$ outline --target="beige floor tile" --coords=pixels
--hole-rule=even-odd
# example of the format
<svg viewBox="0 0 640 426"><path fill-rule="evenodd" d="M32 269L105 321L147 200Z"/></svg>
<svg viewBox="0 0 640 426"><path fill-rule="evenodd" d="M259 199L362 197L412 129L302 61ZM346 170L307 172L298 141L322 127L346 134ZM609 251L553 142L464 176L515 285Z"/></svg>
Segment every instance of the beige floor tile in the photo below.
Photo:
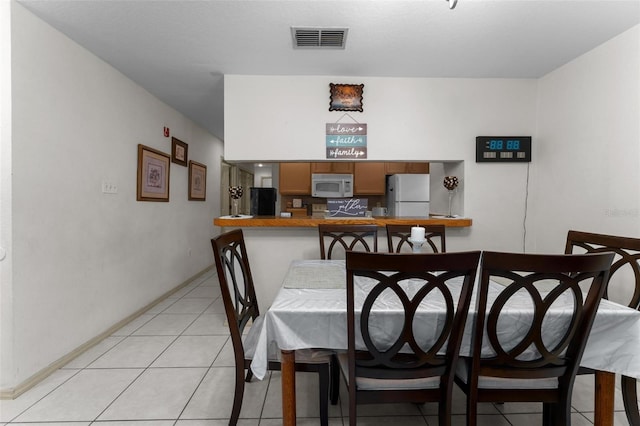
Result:
<svg viewBox="0 0 640 426"><path fill-rule="evenodd" d="M197 319L198 315L196 314L158 314L156 316L134 332L133 335L170 335L177 336L183 332Z"/></svg>
<svg viewBox="0 0 640 426"><path fill-rule="evenodd" d="M209 370L181 415L180 419L226 419L230 417L234 394L235 372L235 367L214 367ZM247 419L260 419L269 383L268 380L255 380L249 383L245 383L244 395L240 418Z"/></svg>
<svg viewBox="0 0 640 426"><path fill-rule="evenodd" d="M158 420L177 419L206 373L207 369L203 368L154 368L147 370L133 383L100 415L99 420Z"/></svg>
<svg viewBox="0 0 640 426"><path fill-rule="evenodd" d="M152 367L210 367L218 355L228 338L227 336L180 336L153 362Z"/></svg>
<svg viewBox="0 0 640 426"><path fill-rule="evenodd" d="M229 327L224 313L219 314L202 314L181 334L186 335L220 335L229 336L230 334Z"/></svg>
<svg viewBox="0 0 640 426"><path fill-rule="evenodd" d="M165 309L162 313L165 314L201 314L216 300L212 297L206 298L186 298L186 297L177 301L170 306Z"/></svg>
<svg viewBox="0 0 640 426"><path fill-rule="evenodd" d="M91 369L81 371L23 413L15 420L21 422L32 422L55 421L59 422L72 421L94 421L106 407L125 389L131 384L142 371L138 369Z"/></svg>
<svg viewBox="0 0 640 426"><path fill-rule="evenodd" d="M54 390L75 375L78 374L78 370L58 370L52 374L41 382L15 399L8 400L0 400L0 422L8 422L15 418Z"/></svg>
<svg viewBox="0 0 640 426"><path fill-rule="evenodd" d="M161 353L167 349L176 338L173 336L128 336L103 355L90 364L88 368L147 368Z"/></svg>
<svg viewBox="0 0 640 426"><path fill-rule="evenodd" d="M512 426L502 415L480 414L477 419L477 426ZM466 426L466 415L452 415L452 426ZM438 417L428 416L427 421L430 426L438 426Z"/></svg>
<svg viewBox="0 0 640 426"><path fill-rule="evenodd" d="M111 336L104 339L100 342L75 358L63 367L65 369L78 369L87 367L88 365L96 360L122 341L126 336Z"/></svg>

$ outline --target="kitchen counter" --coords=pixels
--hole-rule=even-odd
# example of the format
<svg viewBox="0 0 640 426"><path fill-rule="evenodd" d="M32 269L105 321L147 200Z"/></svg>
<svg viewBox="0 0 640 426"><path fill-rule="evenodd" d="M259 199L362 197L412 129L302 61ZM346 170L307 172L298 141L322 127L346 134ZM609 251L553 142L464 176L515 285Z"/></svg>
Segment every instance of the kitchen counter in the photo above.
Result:
<svg viewBox="0 0 640 426"><path fill-rule="evenodd" d="M380 227L384 227L388 224L432 225L444 225L447 227L470 227L472 224L472 219L468 218L448 218L441 216L436 216L428 218L422 217L378 217L351 219L349 218L331 219L304 217L297 216L288 218L276 216L255 216L250 218L241 218L237 219L229 217L220 217L214 219L213 224L220 227L289 227L316 227L320 224L375 224Z"/></svg>
<svg viewBox="0 0 640 426"><path fill-rule="evenodd" d="M298 216L287 218L272 216L256 216L237 219L226 216L214 218L213 225L222 228L221 232L238 228L242 229L251 265L252 274L255 279L255 289L262 308L266 310L282 285L282 280L292 260L299 259L320 259L318 232L318 225L323 223L332 224L375 224L379 226L378 247L380 251L387 251L386 233L383 228L388 224L400 224L417 225L444 224L447 228L447 248L451 251L467 250L467 237L472 230L472 220L468 218L422 217L379 217L356 219L329 219Z"/></svg>

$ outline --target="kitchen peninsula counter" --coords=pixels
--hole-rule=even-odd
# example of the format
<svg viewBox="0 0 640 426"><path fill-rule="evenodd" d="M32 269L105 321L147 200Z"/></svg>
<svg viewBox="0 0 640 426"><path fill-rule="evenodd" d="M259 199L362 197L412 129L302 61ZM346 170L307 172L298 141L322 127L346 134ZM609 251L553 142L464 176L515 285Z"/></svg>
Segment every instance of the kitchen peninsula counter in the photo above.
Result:
<svg viewBox="0 0 640 426"><path fill-rule="evenodd" d="M291 262L297 259L320 259L320 253L318 235L318 224L374 224L379 227L378 238L378 251L387 251L387 241L384 227L388 224L405 224L414 226L419 225L444 224L446 228L447 248L453 251L467 250L467 237L472 231L472 220L468 218L422 217L379 217L356 219L333 219L315 218L308 216L299 216L287 218L276 216L245 216L241 219L222 216L214 219L213 224L223 232L233 229L242 229L251 265L252 274L255 280L255 290L263 310L269 307L282 284L282 280L286 273Z"/></svg>
<svg viewBox="0 0 640 426"><path fill-rule="evenodd" d="M320 224L375 224L380 227L384 227L388 224L424 225L444 225L447 227L470 227L472 224L472 219L468 218L448 218L440 216L436 216L427 218L423 217L383 217L361 218L356 219L344 218L339 219L335 218L330 219L306 217L291 217L265 216L255 216L250 218L241 218L237 219L228 217L223 217L215 218L213 222L215 226L224 227L242 228L249 227L296 227L311 228L316 227Z"/></svg>

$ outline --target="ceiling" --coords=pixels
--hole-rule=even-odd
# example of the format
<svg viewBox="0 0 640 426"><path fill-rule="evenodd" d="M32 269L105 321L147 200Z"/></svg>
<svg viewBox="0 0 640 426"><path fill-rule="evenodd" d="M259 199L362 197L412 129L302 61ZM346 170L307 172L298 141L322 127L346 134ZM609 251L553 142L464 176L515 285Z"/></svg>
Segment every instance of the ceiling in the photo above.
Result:
<svg viewBox="0 0 640 426"><path fill-rule="evenodd" d="M224 140L224 74L265 75L325 75L329 76L527 78L540 77L632 27L640 22L640 0L460 0L452 11L444 0L181 0L17 0L26 8L95 54L172 107ZM293 49L291 26L326 27L347 27L348 31L345 49Z"/></svg>

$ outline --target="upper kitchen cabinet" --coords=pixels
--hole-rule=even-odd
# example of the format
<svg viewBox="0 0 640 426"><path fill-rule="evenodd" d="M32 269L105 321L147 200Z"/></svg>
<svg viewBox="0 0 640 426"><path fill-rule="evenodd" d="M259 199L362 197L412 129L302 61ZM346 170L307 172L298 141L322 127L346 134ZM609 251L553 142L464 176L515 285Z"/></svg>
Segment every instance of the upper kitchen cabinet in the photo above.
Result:
<svg viewBox="0 0 640 426"><path fill-rule="evenodd" d="M354 174L354 162L346 162L342 161L340 162L315 162L311 163L311 173L322 173L329 174L333 173L338 174Z"/></svg>
<svg viewBox="0 0 640 426"><path fill-rule="evenodd" d="M354 195L385 195L385 163L379 162L355 162L354 167Z"/></svg>
<svg viewBox="0 0 640 426"><path fill-rule="evenodd" d="M279 190L282 195L311 195L311 170L310 163L306 162L293 162L289 163L279 163Z"/></svg>
<svg viewBox="0 0 640 426"><path fill-rule="evenodd" d="M429 174L429 162L386 162L385 165L385 172L387 175L398 174Z"/></svg>

